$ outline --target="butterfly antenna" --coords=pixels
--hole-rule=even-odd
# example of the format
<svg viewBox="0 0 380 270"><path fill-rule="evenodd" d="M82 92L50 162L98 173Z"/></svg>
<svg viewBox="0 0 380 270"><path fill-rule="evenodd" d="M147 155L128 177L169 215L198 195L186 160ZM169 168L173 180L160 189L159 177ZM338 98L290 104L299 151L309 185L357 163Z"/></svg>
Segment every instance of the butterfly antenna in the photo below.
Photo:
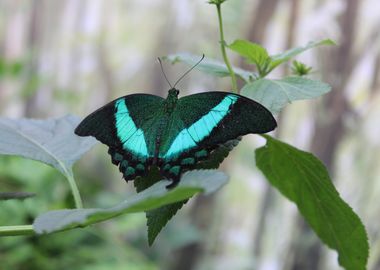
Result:
<svg viewBox="0 0 380 270"><path fill-rule="evenodd" d="M158 56L159 65L160 63L161 70L163 74L165 79L169 85L171 89L172 88L173 88L168 79L163 68L162 62L160 58Z"/></svg>
<svg viewBox="0 0 380 270"><path fill-rule="evenodd" d="M204 54L203 54L200 60L195 64L187 71L175 82L174 87L174 89L176 85L189 73L198 65L201 63L205 56Z"/></svg>

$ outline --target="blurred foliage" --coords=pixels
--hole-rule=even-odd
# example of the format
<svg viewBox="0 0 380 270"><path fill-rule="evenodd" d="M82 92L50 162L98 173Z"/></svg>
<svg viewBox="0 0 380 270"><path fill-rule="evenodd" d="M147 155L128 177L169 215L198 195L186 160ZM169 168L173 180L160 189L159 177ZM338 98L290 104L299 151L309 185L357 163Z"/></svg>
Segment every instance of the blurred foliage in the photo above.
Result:
<svg viewBox="0 0 380 270"><path fill-rule="evenodd" d="M145 222L143 215L131 215L118 219L113 225L97 226L91 228L50 235L25 237L3 237L0 242L0 253L1 269L107 269L111 267L115 269L157 269L151 258L147 257L144 251L146 247L146 238L140 228ZM37 193L36 197L26 199L22 201L17 200L5 201L0 201L0 224L5 225L28 224L32 222L35 216L48 210L74 207L72 196L63 176L55 170L38 162L10 156L0 156L0 186L8 191L17 190L22 187L26 190ZM103 186L93 185L92 188L83 188L83 197L91 197L100 204L113 201L114 194L104 193ZM119 228L124 228L120 232Z"/></svg>
<svg viewBox="0 0 380 270"><path fill-rule="evenodd" d="M11 61L9 61L5 59L0 57L0 79L7 76L12 77L16 77L20 75L23 70L24 65L22 61L15 60Z"/></svg>

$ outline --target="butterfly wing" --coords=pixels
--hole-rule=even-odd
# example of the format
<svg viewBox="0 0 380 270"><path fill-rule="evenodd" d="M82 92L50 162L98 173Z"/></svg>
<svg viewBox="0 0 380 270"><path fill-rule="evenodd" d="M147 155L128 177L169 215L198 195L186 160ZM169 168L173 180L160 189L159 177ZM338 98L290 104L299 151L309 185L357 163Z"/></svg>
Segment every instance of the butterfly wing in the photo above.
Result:
<svg viewBox="0 0 380 270"><path fill-rule="evenodd" d="M190 167L199 160L207 158L211 151L243 135L250 133L265 133L273 130L276 126L276 122L271 113L262 105L254 101L243 96L226 92L206 92L183 97L179 99L176 107L173 113L171 128L167 136L173 138L172 140L167 140L167 143L161 146L160 153L166 164L166 171L173 177L185 167ZM175 136L171 135L176 132Z"/></svg>
<svg viewBox="0 0 380 270"><path fill-rule="evenodd" d="M126 180L133 179L138 175L142 175L146 173L147 169L147 160L152 159L155 151L155 133L158 129L157 126L160 122L162 115L162 104L164 99L157 96L145 94L134 94L119 98L109 103L86 117L78 126L75 130L75 133L80 136L93 136L100 141L109 147L109 153L112 158L112 162L120 167L120 171L123 173Z"/></svg>

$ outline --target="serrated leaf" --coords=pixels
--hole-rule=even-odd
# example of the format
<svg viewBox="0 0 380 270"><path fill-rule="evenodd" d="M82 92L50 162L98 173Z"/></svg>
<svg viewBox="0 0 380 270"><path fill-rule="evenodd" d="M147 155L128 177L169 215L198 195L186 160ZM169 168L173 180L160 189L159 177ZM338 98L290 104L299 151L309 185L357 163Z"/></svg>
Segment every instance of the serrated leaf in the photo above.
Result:
<svg viewBox="0 0 380 270"><path fill-rule="evenodd" d="M343 201L332 183L326 168L317 158L310 153L299 150L287 144L266 135L264 135L267 141L266 145L256 150L256 165L263 173L272 185L278 189L283 195L296 204L299 210L311 227L323 242L338 252L340 265L347 270L365 270L368 257L368 252L369 248L365 229L359 218L350 207L347 203Z"/></svg>
<svg viewBox="0 0 380 270"><path fill-rule="evenodd" d="M151 210L146 212L148 231L148 242L151 246L158 235L164 227L174 216L177 212L178 210L182 208L182 206L189 200L184 200L182 201L166 205L156 209Z"/></svg>
<svg viewBox="0 0 380 270"><path fill-rule="evenodd" d="M148 231L148 237L149 245L152 245L155 239L159 233L164 227L178 211L188 201L186 200L168 205L146 212ZM228 141L220 146L210 153L210 155L208 159L201 162L196 165L195 169L214 169L218 168L220 164L228 155L231 150L240 143L241 137L233 140ZM140 183L135 184L136 187L145 187L146 189L147 183L153 183L155 179L159 179L159 173L154 173L149 176L143 179L141 179Z"/></svg>
<svg viewBox="0 0 380 270"><path fill-rule="evenodd" d="M161 181L129 198L125 201L113 207L105 209L68 209L51 211L40 215L36 219L33 224L35 232L39 234L46 233L50 233L79 227L83 227L115 217L123 214L148 211L159 207L181 201L191 197L198 192L202 192L208 194L217 190L227 182L228 178L224 173L213 170L206 170L202 171L192 171L184 174L178 186L169 190L165 187L170 183L166 180Z"/></svg>
<svg viewBox="0 0 380 270"><path fill-rule="evenodd" d="M3 200L9 200L13 199L22 200L28 198L33 197L37 194L34 193L26 192L0 192L0 201Z"/></svg>
<svg viewBox="0 0 380 270"><path fill-rule="evenodd" d="M264 71L269 63L270 59L268 53L265 48L258 44L250 42L246 40L236 40L231 44L227 46L227 47L232 50L244 57L247 61L248 63L256 65L258 69Z"/></svg>
<svg viewBox="0 0 380 270"><path fill-rule="evenodd" d="M213 75L213 76L224 77L231 76L227 68L223 62L205 57L195 68L203 72ZM190 66L193 66L203 57L201 56L185 53L179 53L177 54L173 54L162 58L169 61L174 64L174 63L181 62L186 64ZM252 79L258 76L252 72L237 67L233 67L234 73L246 82L253 80Z"/></svg>
<svg viewBox="0 0 380 270"><path fill-rule="evenodd" d="M282 53L274 55L271 56L270 70L272 70L276 67L282 63L286 62L297 55L300 54L305 51L313 48L316 47L324 45L335 45L335 44L332 40L328 39L324 39L324 40L310 42L304 46L292 48Z"/></svg>
<svg viewBox="0 0 380 270"><path fill-rule="evenodd" d="M134 185L138 193L150 187L161 180L163 178L162 177L158 168L159 167L154 166L149 170L148 175L147 175L143 177L140 176L136 178L133 182Z"/></svg>
<svg viewBox="0 0 380 270"><path fill-rule="evenodd" d="M171 219L177 212L188 200L177 202L160 207L152 210L146 211L147 224L148 230L148 241L149 245L152 245L155 239L163 228ZM142 177L138 177L134 182L134 186L136 187L136 191L140 192L148 188L159 181L162 178L157 167L153 167L149 172L148 176Z"/></svg>
<svg viewBox="0 0 380 270"><path fill-rule="evenodd" d="M74 130L80 121L78 117L72 115L68 115L60 118L43 120L27 119L15 119L0 118L0 154L9 155L18 155L27 158L43 162L52 166L59 170L65 175L70 174L72 165L76 161L96 143L95 139L89 137L83 138L74 134Z"/></svg>
<svg viewBox="0 0 380 270"><path fill-rule="evenodd" d="M263 105L274 114L279 113L284 106L293 101L299 100L316 98L330 91L331 87L327 84L322 82L301 77L288 77L278 80L264 79L260 79L246 85L241 89L241 94L250 98L262 104Z"/></svg>

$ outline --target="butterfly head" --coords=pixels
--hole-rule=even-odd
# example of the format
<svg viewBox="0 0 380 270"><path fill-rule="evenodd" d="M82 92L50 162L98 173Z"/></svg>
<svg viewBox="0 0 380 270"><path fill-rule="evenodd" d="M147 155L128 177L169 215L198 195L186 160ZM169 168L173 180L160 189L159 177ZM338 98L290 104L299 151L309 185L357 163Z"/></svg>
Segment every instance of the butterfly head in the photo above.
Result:
<svg viewBox="0 0 380 270"><path fill-rule="evenodd" d="M168 92L168 96L167 99L172 98L178 99L179 92L180 91L175 88L171 88Z"/></svg>
<svg viewBox="0 0 380 270"><path fill-rule="evenodd" d="M172 88L168 91L168 95L166 99L165 106L167 112L172 112L177 102L178 98L179 90L175 89L177 88Z"/></svg>

